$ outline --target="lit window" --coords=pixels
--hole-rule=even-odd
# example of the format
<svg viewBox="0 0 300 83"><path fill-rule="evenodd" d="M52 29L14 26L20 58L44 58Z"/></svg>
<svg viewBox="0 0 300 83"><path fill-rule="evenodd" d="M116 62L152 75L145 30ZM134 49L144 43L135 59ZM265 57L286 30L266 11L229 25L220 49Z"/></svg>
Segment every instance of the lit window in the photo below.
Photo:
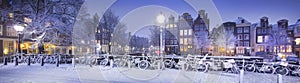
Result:
<svg viewBox="0 0 300 83"><path fill-rule="evenodd" d="M278 52L278 46L274 46L274 52Z"/></svg>
<svg viewBox="0 0 300 83"><path fill-rule="evenodd" d="M269 36L265 36L264 40L265 38L265 42L268 42L269 40Z"/></svg>
<svg viewBox="0 0 300 83"><path fill-rule="evenodd" d="M292 52L292 46L291 45L287 45L286 49L287 47L286 52Z"/></svg>
<svg viewBox="0 0 300 83"><path fill-rule="evenodd" d="M188 42L187 38L184 38L184 45L187 45L188 43Z"/></svg>
<svg viewBox="0 0 300 83"><path fill-rule="evenodd" d="M260 45L258 47L258 52L264 52L264 46Z"/></svg>
<svg viewBox="0 0 300 83"><path fill-rule="evenodd" d="M29 23L33 22L31 21L33 20L27 17L24 17L24 22Z"/></svg>
<svg viewBox="0 0 300 83"><path fill-rule="evenodd" d="M291 38L287 38L289 44L290 42L291 44Z"/></svg>
<svg viewBox="0 0 300 83"><path fill-rule="evenodd" d="M192 29L189 29L189 35L192 35Z"/></svg>
<svg viewBox="0 0 300 83"><path fill-rule="evenodd" d="M192 38L188 38L188 44L192 44Z"/></svg>
<svg viewBox="0 0 300 83"><path fill-rule="evenodd" d="M280 51L283 52L285 52L284 45L281 45L280 47Z"/></svg>
<svg viewBox="0 0 300 83"><path fill-rule="evenodd" d="M193 47L191 46L190 44L188 47L189 49Z"/></svg>
<svg viewBox="0 0 300 83"><path fill-rule="evenodd" d="M180 30L180 36L183 36L183 30Z"/></svg>
<svg viewBox="0 0 300 83"><path fill-rule="evenodd" d="M187 35L188 31L189 30L184 30L184 35Z"/></svg>
<svg viewBox="0 0 300 83"><path fill-rule="evenodd" d="M7 26L6 33L7 31L6 35L9 36L17 36L17 34L15 30L15 28L14 30L11 26Z"/></svg>
<svg viewBox="0 0 300 83"><path fill-rule="evenodd" d="M300 38L297 38L295 39L296 45L300 45Z"/></svg>
<svg viewBox="0 0 300 83"><path fill-rule="evenodd" d="M244 48L237 48L237 53L240 54L244 54Z"/></svg>
<svg viewBox="0 0 300 83"><path fill-rule="evenodd" d="M259 36L258 35L257 40L258 43L262 43L263 41L263 36Z"/></svg>
<svg viewBox="0 0 300 83"><path fill-rule="evenodd" d="M184 46L184 50L186 53L187 49L187 46Z"/></svg>
<svg viewBox="0 0 300 83"><path fill-rule="evenodd" d="M183 47L180 47L180 51L183 51Z"/></svg>
<svg viewBox="0 0 300 83"><path fill-rule="evenodd" d="M13 13L9 13L10 20L12 20L14 16L13 17Z"/></svg>
<svg viewBox="0 0 300 83"><path fill-rule="evenodd" d="M180 44L183 44L183 39L181 37L180 42Z"/></svg>

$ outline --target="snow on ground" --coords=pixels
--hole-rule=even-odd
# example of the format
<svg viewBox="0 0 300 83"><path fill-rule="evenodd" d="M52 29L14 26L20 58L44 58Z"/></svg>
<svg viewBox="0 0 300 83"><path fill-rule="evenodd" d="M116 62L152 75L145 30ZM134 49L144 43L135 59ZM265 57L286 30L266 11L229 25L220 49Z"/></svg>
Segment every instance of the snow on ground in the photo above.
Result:
<svg viewBox="0 0 300 83"><path fill-rule="evenodd" d="M76 67L73 67L69 64L61 64L60 67L57 67L53 64L45 64L44 66L40 66L40 64L35 64L28 66L24 64L20 64L19 66L15 66L11 63L5 66L3 65L0 66L0 83L104 83L137 83L141 82L158 83L192 83L190 82L199 83L238 83L239 79L239 74L226 73L221 71L210 71L206 73L203 73L191 71L183 71L175 69L155 70L141 70L137 68L115 68L95 66L91 67L86 65L76 65ZM244 83L276 83L277 76L272 74L255 73L245 72ZM300 83L300 77L292 76L283 76L283 83Z"/></svg>

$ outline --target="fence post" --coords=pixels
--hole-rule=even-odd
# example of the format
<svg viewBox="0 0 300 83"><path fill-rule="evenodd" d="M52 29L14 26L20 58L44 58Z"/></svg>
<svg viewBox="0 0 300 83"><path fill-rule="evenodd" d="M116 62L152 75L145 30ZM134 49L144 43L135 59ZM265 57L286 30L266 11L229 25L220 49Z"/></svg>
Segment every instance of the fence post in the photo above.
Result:
<svg viewBox="0 0 300 83"><path fill-rule="evenodd" d="M15 66L19 65L18 64L18 56L16 54L15 59Z"/></svg>
<svg viewBox="0 0 300 83"><path fill-rule="evenodd" d="M244 70L242 68L240 71L239 79L239 83L244 83L244 79L243 81L244 75Z"/></svg>
<svg viewBox="0 0 300 83"><path fill-rule="evenodd" d="M28 60L28 64L26 65L30 66L31 64L31 58L29 54Z"/></svg>
<svg viewBox="0 0 300 83"><path fill-rule="evenodd" d="M129 61L127 61L128 65L128 68L131 68L131 62Z"/></svg>
<svg viewBox="0 0 300 83"><path fill-rule="evenodd" d="M7 65L7 57L4 57L4 65Z"/></svg>
<svg viewBox="0 0 300 83"><path fill-rule="evenodd" d="M112 59L108 59L110 60L110 67L113 68L113 60Z"/></svg>
<svg viewBox="0 0 300 83"><path fill-rule="evenodd" d="M75 67L75 60L73 56L72 61L72 66Z"/></svg>
<svg viewBox="0 0 300 83"><path fill-rule="evenodd" d="M60 58L60 55L58 55L56 61L56 66L59 67L59 64L60 60L59 62Z"/></svg>
<svg viewBox="0 0 300 83"><path fill-rule="evenodd" d="M41 66L44 66L44 55L40 56L41 58Z"/></svg>
<svg viewBox="0 0 300 83"><path fill-rule="evenodd" d="M277 83L282 83L282 75L281 74L277 74Z"/></svg>

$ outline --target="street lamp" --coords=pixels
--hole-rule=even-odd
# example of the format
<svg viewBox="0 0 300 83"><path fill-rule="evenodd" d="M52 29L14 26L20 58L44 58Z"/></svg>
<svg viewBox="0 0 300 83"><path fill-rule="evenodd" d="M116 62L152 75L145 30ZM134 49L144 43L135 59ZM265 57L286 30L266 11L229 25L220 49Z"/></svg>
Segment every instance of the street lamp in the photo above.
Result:
<svg viewBox="0 0 300 83"><path fill-rule="evenodd" d="M18 55L16 56L15 57L16 62L15 65L18 65L18 58L17 58L19 54L20 56L21 52L21 46L20 48L21 40L21 33L24 29L24 27L19 25L15 25L14 28L18 33Z"/></svg>
<svg viewBox="0 0 300 83"><path fill-rule="evenodd" d="M163 37L162 39L163 35L162 37L163 33L162 34L163 28L162 30L163 26L162 26L160 29L160 55L161 57L163 53L162 48L163 50L162 44L163 46ZM162 11L157 17L156 19L158 23L163 25L164 24L165 20L165 18L163 14L162 15Z"/></svg>

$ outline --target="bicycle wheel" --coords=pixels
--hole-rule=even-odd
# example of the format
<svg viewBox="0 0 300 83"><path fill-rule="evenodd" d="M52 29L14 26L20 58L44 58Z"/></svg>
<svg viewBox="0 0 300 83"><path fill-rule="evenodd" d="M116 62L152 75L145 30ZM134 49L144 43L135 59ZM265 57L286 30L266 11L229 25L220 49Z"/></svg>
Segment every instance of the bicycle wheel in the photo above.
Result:
<svg viewBox="0 0 300 83"><path fill-rule="evenodd" d="M245 71L250 72L254 72L255 70L255 66L250 64L247 64L244 69Z"/></svg>
<svg viewBox="0 0 300 83"><path fill-rule="evenodd" d="M262 71L265 73L269 74L273 74L275 69L274 67L270 66L263 66L262 69L263 67Z"/></svg>
<svg viewBox="0 0 300 83"><path fill-rule="evenodd" d="M287 75L289 71L288 70L286 67L279 66L275 68L275 70L276 74Z"/></svg>
<svg viewBox="0 0 300 83"><path fill-rule="evenodd" d="M148 61L144 60L140 61L138 64L138 68L142 70L143 70L147 69L149 65Z"/></svg>
<svg viewBox="0 0 300 83"><path fill-rule="evenodd" d="M97 60L95 59L90 59L89 64L92 65L96 65L97 64Z"/></svg>
<svg viewBox="0 0 300 83"><path fill-rule="evenodd" d="M236 65L232 67L232 72L236 74L239 74L240 72L239 66L238 68Z"/></svg>
<svg viewBox="0 0 300 83"><path fill-rule="evenodd" d="M109 61L108 59L104 59L100 61L100 66L104 66L103 67L108 65Z"/></svg>
<svg viewBox="0 0 300 83"><path fill-rule="evenodd" d="M172 68L173 66L173 64L171 60L165 60L164 63L165 67L168 68Z"/></svg>
<svg viewBox="0 0 300 83"><path fill-rule="evenodd" d="M296 75L300 77L300 69L296 69L295 72L298 74Z"/></svg>
<svg viewBox="0 0 300 83"><path fill-rule="evenodd" d="M116 65L118 67L125 67L126 66L126 62L123 60L116 59L115 61L114 59L114 65Z"/></svg>
<svg viewBox="0 0 300 83"><path fill-rule="evenodd" d="M160 60L156 60L156 62L155 60L151 66L155 67L153 68L156 69L164 69L165 67L165 66L164 62Z"/></svg>
<svg viewBox="0 0 300 83"><path fill-rule="evenodd" d="M185 62L183 66L185 67L183 67L185 71L188 71L192 69L191 64L186 63Z"/></svg>
<svg viewBox="0 0 300 83"><path fill-rule="evenodd" d="M197 70L195 71L202 72L206 72L208 69L208 65L202 64L198 64L195 69Z"/></svg>

